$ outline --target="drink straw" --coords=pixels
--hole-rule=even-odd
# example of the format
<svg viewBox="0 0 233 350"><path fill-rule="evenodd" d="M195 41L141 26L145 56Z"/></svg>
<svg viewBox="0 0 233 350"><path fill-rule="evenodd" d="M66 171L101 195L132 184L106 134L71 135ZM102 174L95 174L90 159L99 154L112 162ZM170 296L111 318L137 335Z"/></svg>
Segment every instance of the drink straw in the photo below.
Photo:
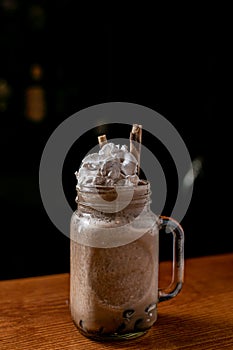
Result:
<svg viewBox="0 0 233 350"><path fill-rule="evenodd" d="M142 134L142 125L138 124L133 124L132 129L130 133L130 151L134 156L136 159L138 163L137 170L138 176L140 172L140 158L141 152Z"/></svg>
<svg viewBox="0 0 233 350"><path fill-rule="evenodd" d="M105 134L98 136L98 140L100 148L102 148L104 144L105 145L107 143L107 139Z"/></svg>

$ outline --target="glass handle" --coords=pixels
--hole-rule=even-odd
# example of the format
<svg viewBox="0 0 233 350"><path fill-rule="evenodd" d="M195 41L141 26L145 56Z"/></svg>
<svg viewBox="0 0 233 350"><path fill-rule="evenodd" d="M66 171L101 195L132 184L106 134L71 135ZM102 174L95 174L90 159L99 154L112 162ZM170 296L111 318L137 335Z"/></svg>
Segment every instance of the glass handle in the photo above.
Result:
<svg viewBox="0 0 233 350"><path fill-rule="evenodd" d="M163 229L166 232L171 232L173 235L173 256L172 275L172 279L170 284L167 288L159 289L158 293L158 301L160 302L168 300L174 297L181 291L183 283L184 269L184 232L182 228L178 222L172 218L164 216L159 216L159 229Z"/></svg>

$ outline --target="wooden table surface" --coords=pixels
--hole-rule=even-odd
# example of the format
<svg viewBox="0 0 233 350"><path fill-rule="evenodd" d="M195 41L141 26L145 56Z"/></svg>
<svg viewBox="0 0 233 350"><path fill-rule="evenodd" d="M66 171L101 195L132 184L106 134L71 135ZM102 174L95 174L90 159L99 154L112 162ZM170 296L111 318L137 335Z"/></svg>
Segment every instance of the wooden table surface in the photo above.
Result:
<svg viewBox="0 0 233 350"><path fill-rule="evenodd" d="M169 301L160 303L158 307L158 320L146 335L131 341L101 343L90 340L81 335L76 328L71 319L69 311L69 274L65 274L4 281L0 282L0 350L28 349L32 350L75 349L95 350L102 349L183 349L207 349L212 350L233 349L233 254L222 255L191 259L187 259L185 263L185 283L181 292L177 297ZM170 263L162 262L160 275L164 276L170 268ZM160 284L166 280L161 279Z"/></svg>

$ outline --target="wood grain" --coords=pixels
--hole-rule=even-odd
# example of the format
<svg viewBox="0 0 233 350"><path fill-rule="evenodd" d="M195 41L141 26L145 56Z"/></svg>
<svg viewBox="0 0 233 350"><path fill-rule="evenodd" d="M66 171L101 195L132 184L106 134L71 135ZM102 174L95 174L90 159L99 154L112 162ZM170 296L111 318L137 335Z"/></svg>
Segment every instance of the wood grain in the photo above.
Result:
<svg viewBox="0 0 233 350"><path fill-rule="evenodd" d="M182 291L176 298L159 304L159 316L156 323L147 334L135 340L121 342L99 343L88 339L79 334L70 317L69 308L69 274L65 274L6 281L0 281L0 350L14 350L35 349L39 350L68 349L91 349L95 350L102 349L130 349L134 350L149 349L210 349L233 349L233 254L223 255L206 257L186 260L185 267L185 283ZM170 263L161 263L160 274L160 283L166 283L170 267Z"/></svg>

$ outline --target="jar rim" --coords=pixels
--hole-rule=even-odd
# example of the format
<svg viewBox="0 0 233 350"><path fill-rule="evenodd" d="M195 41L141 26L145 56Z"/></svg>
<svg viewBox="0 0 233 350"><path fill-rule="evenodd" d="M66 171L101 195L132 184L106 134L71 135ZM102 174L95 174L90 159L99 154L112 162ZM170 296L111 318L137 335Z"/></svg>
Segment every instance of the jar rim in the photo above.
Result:
<svg viewBox="0 0 233 350"><path fill-rule="evenodd" d="M88 191L92 190L90 189L105 190L115 190L116 188L120 190L123 189L128 190L137 189L135 188L142 189L149 186L150 186L150 182L147 180L142 180L140 179L138 184L136 185L129 186L121 185L117 185L117 184L109 186L110 185L77 185L76 188L77 190L81 190L81 191L86 189Z"/></svg>

